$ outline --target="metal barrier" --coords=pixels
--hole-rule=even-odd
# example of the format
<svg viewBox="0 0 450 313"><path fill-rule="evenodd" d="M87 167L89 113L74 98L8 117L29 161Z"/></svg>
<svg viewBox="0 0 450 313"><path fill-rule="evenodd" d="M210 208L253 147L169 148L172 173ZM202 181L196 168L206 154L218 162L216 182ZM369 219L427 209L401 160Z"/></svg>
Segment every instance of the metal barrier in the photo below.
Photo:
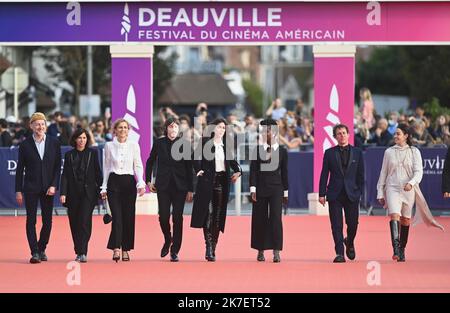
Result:
<svg viewBox="0 0 450 313"><path fill-rule="evenodd" d="M245 176L249 175L250 171L250 154L253 149L257 146L256 144L242 143L237 146L237 159L241 167L242 171L242 176L238 178L235 184L235 205L236 215L241 215L243 199L250 195L250 186L245 186L249 188L244 191L242 189L243 187L242 180ZM249 181L246 176L245 181Z"/></svg>

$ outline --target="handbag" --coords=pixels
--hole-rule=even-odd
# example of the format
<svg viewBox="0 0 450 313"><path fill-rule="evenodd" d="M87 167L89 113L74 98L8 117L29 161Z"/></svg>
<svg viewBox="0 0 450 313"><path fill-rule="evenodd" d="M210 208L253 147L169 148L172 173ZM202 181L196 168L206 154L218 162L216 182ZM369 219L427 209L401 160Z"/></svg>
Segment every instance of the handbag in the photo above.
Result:
<svg viewBox="0 0 450 313"><path fill-rule="evenodd" d="M104 203L105 210L106 208L106 213L104 214L103 219L104 224L110 224L108 223L112 222L112 217L111 212L108 201L109 200L105 199L103 205Z"/></svg>

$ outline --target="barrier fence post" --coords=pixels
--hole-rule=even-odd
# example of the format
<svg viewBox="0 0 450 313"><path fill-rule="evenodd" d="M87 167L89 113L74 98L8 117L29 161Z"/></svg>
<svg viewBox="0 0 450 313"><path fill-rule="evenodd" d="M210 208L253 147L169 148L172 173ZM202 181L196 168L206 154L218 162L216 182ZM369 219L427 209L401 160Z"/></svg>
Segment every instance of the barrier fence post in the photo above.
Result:
<svg viewBox="0 0 450 313"><path fill-rule="evenodd" d="M241 215L241 208L242 204L241 197L241 177L239 177L236 182L235 185L235 201L236 215L239 216Z"/></svg>

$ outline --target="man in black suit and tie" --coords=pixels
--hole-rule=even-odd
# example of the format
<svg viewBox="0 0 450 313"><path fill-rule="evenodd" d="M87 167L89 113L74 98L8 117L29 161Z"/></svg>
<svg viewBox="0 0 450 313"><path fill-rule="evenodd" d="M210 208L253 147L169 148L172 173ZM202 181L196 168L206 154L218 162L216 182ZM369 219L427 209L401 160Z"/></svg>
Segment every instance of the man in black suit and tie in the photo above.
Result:
<svg viewBox="0 0 450 313"><path fill-rule="evenodd" d="M319 186L319 201L323 206L327 200L329 204L329 214L335 246L336 256L333 262L338 263L345 263L344 250L345 245L347 257L351 260L355 259L354 240L356 236L359 214L359 203L363 188L364 182L364 167L362 151L358 148L354 147L349 144L349 139L348 126L339 124L333 127L333 134L339 144L334 147L330 148L325 151ZM343 237L343 224L342 209L344 209L345 219L347 226L347 238Z"/></svg>
<svg viewBox="0 0 450 313"><path fill-rule="evenodd" d="M272 249L274 254L273 261L277 263L281 261L279 252L282 250L283 241L282 218L282 203L288 204L288 156L286 148L278 144L278 126L276 121L272 119L261 120L263 144L256 147L252 155L250 166L250 190L253 203L252 216L251 241L251 248L258 250L257 261L265 261L264 250Z"/></svg>
<svg viewBox="0 0 450 313"><path fill-rule="evenodd" d="M185 201L191 202L193 197L193 180L190 142L178 137L179 127L179 121L173 118L168 118L164 125L164 131L165 137L159 138L154 142L151 152L146 164L146 182L151 192L156 192L158 200L158 209L160 225L165 241L161 251L161 257L165 257L169 252L169 247L171 253L170 257L172 262L178 262L178 253L181 247L183 226L183 214ZM171 229L169 221L171 205L173 208L172 212L173 230L173 239L171 233ZM156 182L152 181L152 170L156 163Z"/></svg>
<svg viewBox="0 0 450 313"><path fill-rule="evenodd" d="M27 214L26 229L28 241L32 256L29 263L38 263L48 260L45 252L50 236L52 224L53 200L59 182L61 170L61 150L59 142L56 138L48 137L45 133L47 128L45 115L38 112L33 114L30 120L30 126L34 133L20 144L19 148L15 187L17 203L21 206L24 200ZM36 229L36 221L38 201L40 204L43 224L41 229L39 241L37 240Z"/></svg>

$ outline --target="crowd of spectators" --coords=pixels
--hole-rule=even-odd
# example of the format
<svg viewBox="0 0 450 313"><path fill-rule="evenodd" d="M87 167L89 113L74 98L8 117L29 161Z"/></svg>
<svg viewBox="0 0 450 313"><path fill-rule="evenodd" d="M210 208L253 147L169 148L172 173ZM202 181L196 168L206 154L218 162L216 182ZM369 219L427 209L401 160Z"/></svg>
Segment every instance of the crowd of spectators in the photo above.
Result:
<svg viewBox="0 0 450 313"><path fill-rule="evenodd" d="M98 119L89 123L87 118L79 118L73 115L68 116L61 112L58 111L48 116L49 124L48 123L47 135L57 138L63 146L68 146L72 134L76 129L81 128L85 129L89 132L92 146L101 145L108 141L112 141L111 121L111 117L107 115L103 119ZM12 116L6 119L0 119L0 147L9 147L18 145L29 136L31 136L32 132L29 125L29 117L26 116L17 122Z"/></svg>
<svg viewBox="0 0 450 313"><path fill-rule="evenodd" d="M434 120L420 106L416 107L414 113L408 114L394 111L382 116L376 113L376 106L373 101L370 90L363 87L360 92L360 104L355 106L354 129L355 146L365 149L372 146L389 146L393 144L393 136L399 123L405 123L413 129L413 143L418 146L427 147L435 145L450 145L450 115L440 115ZM281 99L276 98L265 112L264 117L270 117L278 121L280 144L285 145L289 151L313 151L314 139L314 109L307 109L300 98L292 110L288 110L284 105ZM93 146L100 145L112 140L111 121L110 113L89 123L87 118L79 118L73 115L68 116L59 111L49 115L49 122L47 134L58 138L62 145L68 145L72 133L78 128L85 128L90 133ZM158 110L158 117L154 122L154 138L163 136L163 124L168 117L174 117L179 119L181 132L193 141L198 140L209 121L220 116L210 116L207 103L199 103L193 115L182 114L178 115L173 108L163 107ZM20 121L16 121L12 117L5 119L0 119L0 147L16 146L32 133L29 127L29 117L23 117ZM257 129L260 120L250 113L240 118L234 113L230 113L226 118L234 136L243 135L246 143L256 143L258 138Z"/></svg>
<svg viewBox="0 0 450 313"><path fill-rule="evenodd" d="M359 110L356 111L354 124L355 136L355 145L364 148L372 146L389 146L393 145L393 137L396 129L399 124L405 124L411 127L413 136L413 144L420 147L430 147L438 145L444 145L448 146L450 143L450 133L449 129L450 121L450 115L440 115L433 120L432 116L425 112L424 108L420 106L416 107L414 113L400 113L396 111L389 112L386 117L376 114L375 107L369 90L364 88L361 93L361 100L362 104Z"/></svg>

